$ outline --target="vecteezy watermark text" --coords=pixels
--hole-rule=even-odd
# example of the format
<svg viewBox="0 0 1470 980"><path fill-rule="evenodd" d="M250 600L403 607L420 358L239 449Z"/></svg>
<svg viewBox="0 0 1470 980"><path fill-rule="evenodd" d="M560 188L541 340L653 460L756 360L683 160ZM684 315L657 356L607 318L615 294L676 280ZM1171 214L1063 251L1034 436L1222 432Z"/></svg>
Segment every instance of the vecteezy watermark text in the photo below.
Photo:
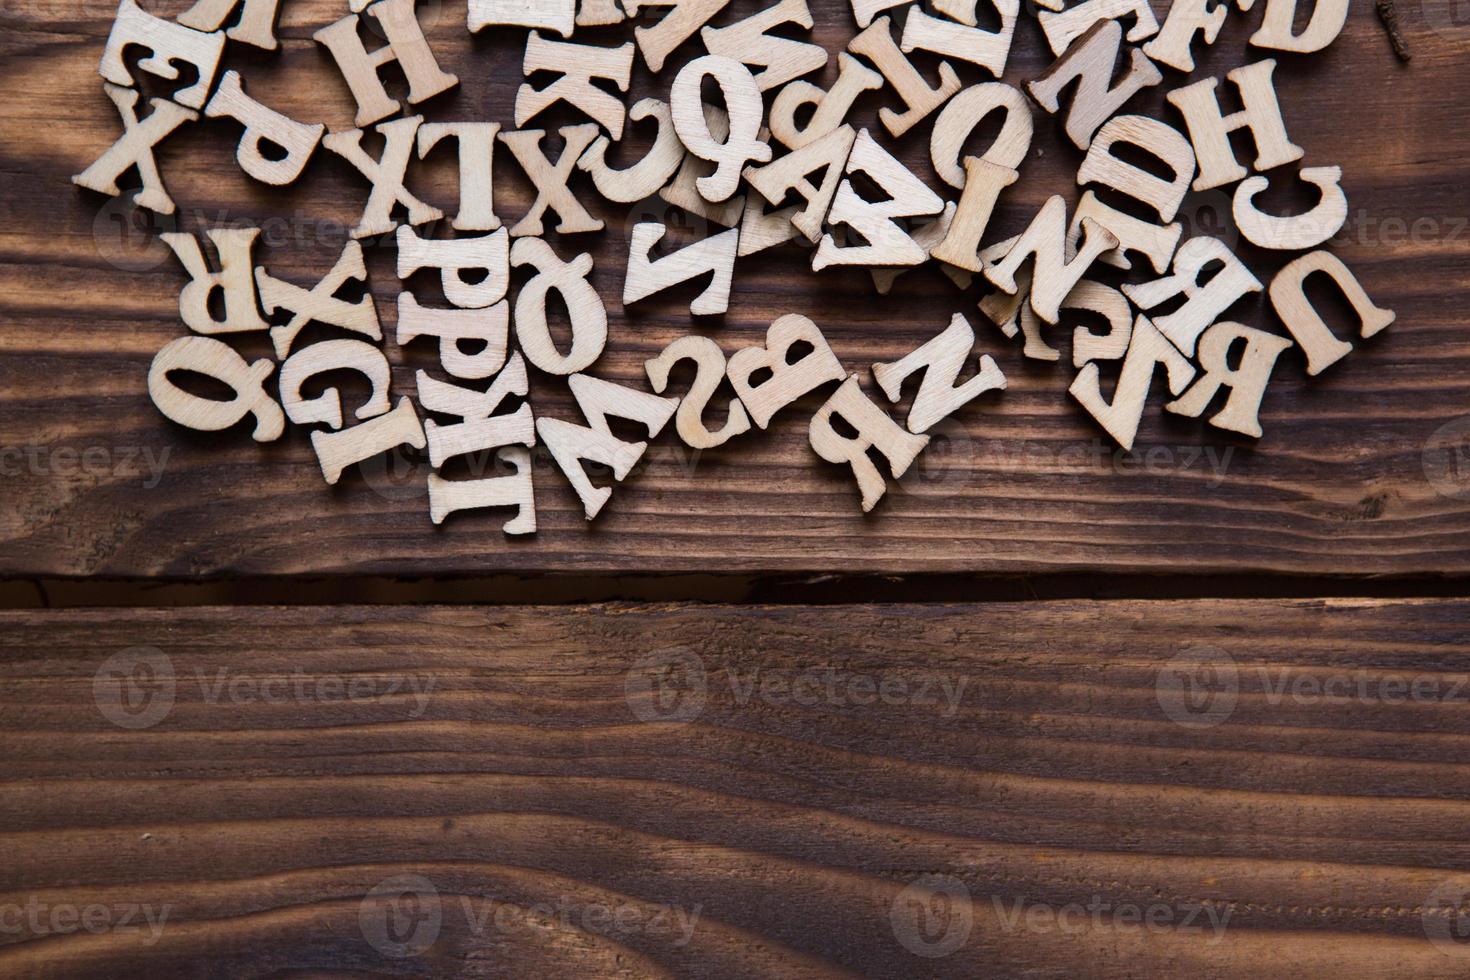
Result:
<svg viewBox="0 0 1470 980"><path fill-rule="evenodd" d="M34 938L85 933L95 935L108 934L144 934L143 944L150 947L159 941L173 906L121 902L94 903L47 902L31 895L24 903L0 903L0 935L22 935Z"/></svg>
<svg viewBox="0 0 1470 980"><path fill-rule="evenodd" d="M0 446L0 478L9 479L27 475L41 476L139 479L144 489L156 488L162 479L172 448L165 446L157 450L150 446L116 446L94 445L84 447L31 444L22 446Z"/></svg>

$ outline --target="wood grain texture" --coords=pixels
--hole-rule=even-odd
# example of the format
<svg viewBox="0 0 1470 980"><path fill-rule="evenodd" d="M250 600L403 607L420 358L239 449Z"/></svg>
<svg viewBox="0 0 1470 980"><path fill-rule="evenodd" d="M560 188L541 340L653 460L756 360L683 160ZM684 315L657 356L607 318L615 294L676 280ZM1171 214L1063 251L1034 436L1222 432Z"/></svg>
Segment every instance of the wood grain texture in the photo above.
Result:
<svg viewBox="0 0 1470 980"><path fill-rule="evenodd" d="M1115 460L1103 434L1067 396L1070 328L1047 336L1063 350L1060 364L1024 364L1018 345L981 326L979 351L993 354L1011 382L1002 398L978 402L935 430L935 443L871 516L862 516L848 473L820 462L807 446L807 422L829 392L815 392L771 426L696 456L666 432L592 526L544 450L534 454L540 532L531 541L505 541L501 513L461 514L435 529L428 518L427 464L416 456L382 460L325 487L304 430L259 447L244 429L206 436L174 427L148 404L145 380L152 355L182 333L177 293L186 278L154 231L259 223L258 257L275 276L309 286L332 266L364 204L367 188L348 163L320 150L291 188L251 184L233 160L240 127L224 118L191 124L160 147L159 165L180 213L151 225L67 182L118 136L118 120L95 75L113 9L109 3L41 0L7 10L0 45L8 82L0 113L0 457L6 506L0 509L0 575L156 578L251 575L709 572L1262 573L1361 576L1464 573L1470 569L1470 473L1462 461L1463 431L1441 427L1470 413L1470 348L1463 330L1470 248L1470 131L1463 125L1470 39L1442 0L1406 5L1401 19L1416 58L1401 66L1368 7L1356 6L1338 43L1310 60L1282 53L1276 79L1292 140L1307 149L1307 165L1343 167L1350 221L1333 246L1398 322L1320 378L1306 379L1298 354L1286 354L1261 411L1265 437L1256 448L1149 406L1133 458ZM672 249L716 231L658 202L630 207L601 202L584 172L571 181L608 231L553 241L559 254L594 253L594 284L609 303L609 347L593 372L616 383L643 385L642 364L692 328L732 351L757 342L778 315L800 312L818 322L847 370L861 373L916 349L963 311L975 322L979 285L961 294L932 266L902 277L886 298L877 295L865 269L806 272L811 253L791 245L738 259L728 315L692 325L686 309L703 282L670 290L624 311L618 303L631 230L639 220L689 226ZM284 3L277 53L231 45L220 71L239 70L253 98L298 120L350 129L354 105L329 56L311 43L311 33L342 15L340 2ZM459 88L415 107L431 121L512 121L526 31L466 32L462 6L420 3L422 25L442 69L460 76ZM1076 200L1077 154L1053 121L1039 117L1036 144L999 208L988 242L1017 234L1052 193ZM458 207L458 174L452 152L412 164L409 189L449 215ZM1243 61L1260 15L1233 14L1217 46L1202 53L1200 74L1220 74ZM534 190L505 151L496 155L495 208L509 226L529 209ZM1031 17L1020 22L1007 82L1039 77L1052 59ZM835 53L854 30L847 3L819 0L812 39ZM393 337L393 249L369 248L369 272L387 336ZM927 161L931 119L886 145L936 189L943 188ZM435 367L432 348L401 350L389 339L396 397L414 393L414 371ZM535 374L531 394L538 416L569 417L573 408L563 380ZM1206 195L1185 204L1190 235L1226 228L1229 198ZM677 66L700 49L690 42L656 80L638 61L627 98L664 97ZM878 133L876 109L898 103L888 90L861 94L850 118ZM609 152L609 165L628 166L649 144L642 125ZM1125 107L1179 121L1161 101L1177 75ZM1274 323L1262 295L1231 314L1251 326ZM585 120L557 105L536 118L548 131ZM1242 254L1264 281L1281 262L1241 244ZM588 32L588 43L621 44L633 23ZM727 26L761 5L732 3L713 23ZM837 77L836 58L811 79L828 88ZM269 354L250 339L240 343L248 359ZM1262 208L1288 209L1274 187ZM157 13L175 15L186 3L158 3ZM168 454L157 482L146 463Z"/></svg>
<svg viewBox="0 0 1470 980"><path fill-rule="evenodd" d="M407 976L1279 976L1465 976L1470 948L1442 939L1454 921L1436 902L1470 883L1470 779L1465 772L1470 605L1461 601L1332 600L1222 601L836 607L631 606L192 609L0 613L0 727L8 754L0 803L0 972L7 976L255 976L321 969ZM431 883L441 928L433 945L400 960L371 945L379 884L409 874ZM14 928L17 911L29 908L145 907L166 916L157 934L50 926ZM915 933L910 887L922 879L954 890ZM1165 682L1194 663L1214 665L1198 702ZM687 935L651 924L656 909L696 918ZM1157 909L1148 927L1124 920L1128 908ZM128 656L155 671L130 687Z"/></svg>

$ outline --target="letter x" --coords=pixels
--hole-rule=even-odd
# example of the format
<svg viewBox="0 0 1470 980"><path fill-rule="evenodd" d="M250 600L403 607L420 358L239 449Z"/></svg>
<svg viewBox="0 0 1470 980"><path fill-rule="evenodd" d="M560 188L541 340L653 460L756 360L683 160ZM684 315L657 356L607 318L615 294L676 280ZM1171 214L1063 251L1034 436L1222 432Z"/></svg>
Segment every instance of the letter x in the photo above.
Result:
<svg viewBox="0 0 1470 980"><path fill-rule="evenodd" d="M124 132L115 143L82 173L73 177L73 182L88 189L114 196L122 192L115 181L126 171L136 164L143 186L136 198L136 204L162 214L173 214L176 206L165 189L154 159L153 148L185 121L196 121L199 113L162 98L150 99L151 113L140 122L135 111L139 93L133 89L103 82L104 90L114 103L124 124Z"/></svg>
<svg viewBox="0 0 1470 980"><path fill-rule="evenodd" d="M359 129L329 134L323 138L323 144L353 165L372 183L373 187L358 224L351 232L352 237L357 238L390 233L398 226L391 213L395 204L402 204L408 213L408 223L413 226L442 218L443 213L409 193L404 186L404 176L415 145L416 132L423 119L420 115L380 124L375 127L384 137L384 150L379 160L373 161L361 147L363 131Z"/></svg>
<svg viewBox="0 0 1470 980"><path fill-rule="evenodd" d="M511 237L542 236L543 230L542 217L548 208L556 212L560 220L556 230L560 234L601 231L605 223L592 217L571 193L566 184L579 158L599 132L597 124L588 123L574 126L562 127L559 131L565 145L556 163L551 163L539 147L545 130L527 130L500 134L500 139L505 143L537 189L537 196L530 210L510 231Z"/></svg>

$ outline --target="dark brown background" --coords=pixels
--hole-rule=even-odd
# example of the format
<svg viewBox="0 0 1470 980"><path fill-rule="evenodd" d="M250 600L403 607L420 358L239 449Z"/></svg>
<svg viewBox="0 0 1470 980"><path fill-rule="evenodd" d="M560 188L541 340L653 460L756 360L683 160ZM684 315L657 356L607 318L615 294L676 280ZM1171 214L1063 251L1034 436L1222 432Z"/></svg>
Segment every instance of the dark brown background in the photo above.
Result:
<svg viewBox="0 0 1470 980"><path fill-rule="evenodd" d="M235 125L207 120L177 133L158 154L177 220L143 218L69 183L120 131L95 71L113 12L103 3L37 2L3 8L0 447L9 450L0 511L0 722L9 756L0 797L0 912L32 902L169 904L169 926L156 946L136 934L0 935L0 974L225 976L350 971L422 975L1239 975L1464 976L1470 960L1425 938L1435 901L1465 870L1464 683L1470 532L1470 350L1462 329L1470 240L1465 109L1470 23L1461 3L1407 0L1400 12L1414 61L1400 65L1368 4L1357 4L1341 39L1319 57L1280 56L1277 89L1305 165L1342 165L1352 214L1333 247L1399 322L1317 380L1288 352L1266 397L1259 445L1148 408L1134 455L1124 460L1071 398L1067 332L1052 331L1062 365L1030 364L934 269L909 273L882 299L861 270L811 274L800 248L738 261L729 315L690 323L688 285L624 311L619 302L628 231L639 218L661 218L692 239L707 231L657 202L629 210L601 202L583 175L574 184L608 232L553 242L560 252L592 251L611 332L597 375L642 386L642 361L692 329L735 351L788 311L811 315L852 372L903 355L965 311L1011 383L948 420L917 469L865 518L849 476L807 448L811 396L762 433L696 456L666 433L592 526L544 452L537 469L538 535L508 541L495 512L429 524L422 462L404 456L325 487L304 432L262 447L242 427L208 436L165 421L145 396L147 364L175 336L181 272L155 232L239 223L264 227L258 259L279 276L310 285L330 267L367 194L352 168L323 150L289 190L253 185L234 165ZM229 46L250 94L296 118L350 124L347 90L309 35L344 12L336 2L284 0L278 54ZM462 3L423 3L419 12L439 61L462 85L421 108L428 118L510 120L525 31L465 33ZM966 695L949 718L922 704L781 703L733 698L725 676L758 668L785 677L831 668L848 677L966 677ZM446 901L443 937L424 957L387 960L364 939L358 911L374 884L403 871L430 878ZM1007 929L992 900L1055 908L1091 901L1230 911L1225 935L1088 923L1073 935ZM178 675L175 708L153 729L125 731L99 713L93 677L107 657L140 646L162 652ZM397 697L279 703L202 697L198 676L434 679L435 693L420 716ZM959 952L935 961L912 956L892 918L907 884L935 873L964 883L974 928ZM1157 686L1175 656L1220 651L1238 666L1236 709L1214 728L1171 722ZM687 725L645 724L627 693L650 651L688 649L710 673L704 712ZM1037 140L993 236L1017 231L1051 193L1075 198L1076 154L1038 114ZM545 918L537 907L701 907L692 943ZM435 351L394 346L392 249L373 249L369 267L400 394ZM410 171L410 188L452 212L455 168L448 149ZM1243 63L1256 12L1235 14L1195 78ZM504 151L497 153L496 209L511 224L529 204L531 186ZM1021 23L1006 81L1035 77L1051 62L1033 18ZM1371 690L1345 701L1271 696L1279 684L1344 676ZM855 29L845 4L816 0L814 39L836 52ZM1230 234L1222 192L1186 203L1187 234ZM932 185L926 122L890 146ZM536 413L574 418L563 382L533 376ZM489 935L464 928L458 895L517 924ZM1376 694L1385 676L1423 679L1435 697L1397 700ZM667 91L639 62L629 100ZM1244 323L1275 324L1259 297L1231 312ZM1157 89L1129 106L1177 122ZM1241 244L1241 255L1266 279L1282 262ZM871 127L889 92L860 101L856 118ZM628 27L578 31L577 40L613 44ZM141 452L169 455L153 487ZM1283 210L1302 199L1285 186L1266 197ZM737 0L717 24L763 6Z"/></svg>

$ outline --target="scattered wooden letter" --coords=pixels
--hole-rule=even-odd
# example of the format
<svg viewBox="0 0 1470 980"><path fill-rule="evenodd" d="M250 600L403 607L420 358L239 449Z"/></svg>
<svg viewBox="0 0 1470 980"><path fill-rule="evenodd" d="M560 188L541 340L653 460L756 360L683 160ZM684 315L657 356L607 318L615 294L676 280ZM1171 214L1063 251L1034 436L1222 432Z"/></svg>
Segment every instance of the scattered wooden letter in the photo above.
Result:
<svg viewBox="0 0 1470 980"><path fill-rule="evenodd" d="M796 80L785 86L778 94L769 112L770 130L777 140L790 149L798 149L831 132L843 124L847 113L862 92L880 88L884 81L883 76L865 66L846 51L838 53L839 75L831 90L824 90L808 81ZM813 108L805 126L797 125L796 116L806 106Z"/></svg>
<svg viewBox="0 0 1470 980"><path fill-rule="evenodd" d="M534 29L528 38L523 61L523 74L528 78L534 73L544 71L560 72L560 77L544 88L538 89L527 83L520 85L515 98L515 124L519 128L558 100L574 106L607 129L613 140L621 139L625 116L624 102L593 84L593 78L610 81L619 91L626 92L630 81L635 47L631 41L617 48L545 40Z"/></svg>
<svg viewBox="0 0 1470 980"><path fill-rule="evenodd" d="M695 277L712 273L710 284L689 306L690 314L711 315L727 312L739 234L739 229L729 229L651 262L649 252L665 235L667 227L659 222L638 223L632 231L623 295L625 306Z"/></svg>
<svg viewBox="0 0 1470 980"><path fill-rule="evenodd" d="M1007 384L1004 374L990 355L982 355L978 360L979 372L962 386L955 383L974 346L974 330L962 314L955 313L948 327L938 335L896 362L875 364L872 369L876 382L890 402L897 403L901 400L903 382L915 372L923 370L924 374L907 419L907 429L916 434L925 433L933 426L985 392L1005 389Z"/></svg>
<svg viewBox="0 0 1470 980"><path fill-rule="evenodd" d="M219 228L206 230L206 234L217 255L219 271L210 272L199 242L192 234L166 231L159 236L173 251L190 277L180 293L180 316L184 323L196 333L208 335L264 330L269 326L258 313L251 251L260 228L237 229ZM217 289L222 297L223 318L217 320L210 311L210 298Z"/></svg>
<svg viewBox="0 0 1470 980"><path fill-rule="evenodd" d="M1162 222L1172 222L1189 190L1196 171L1194 150L1188 140L1177 130L1150 117L1131 115L1116 117L1104 125L1094 137L1077 175L1077 185L1101 184L1151 206L1158 212ZM1173 176L1168 181L1124 160L1112 151L1116 144L1124 144L1144 151L1167 167Z"/></svg>
<svg viewBox="0 0 1470 980"><path fill-rule="evenodd" d="M408 224L416 225L442 218L443 212L429 205L407 191L404 181L408 165L414 151L417 131L423 116L412 116L378 124L375 128L385 138L382 156L374 161L361 147L364 130L358 129L326 134L322 144L348 161L371 183L372 188L358 223L351 231L353 239L391 233L399 225L392 215L395 205L402 205L407 213Z"/></svg>
<svg viewBox="0 0 1470 980"><path fill-rule="evenodd" d="M1255 170L1264 171L1300 160L1305 151L1290 142L1273 84L1274 60L1268 59L1232 70L1226 76L1238 89L1243 109L1227 117L1221 112L1217 90L1219 79L1211 78L1170 92L1166 98L1184 115L1199 166L1198 176L1193 185L1196 191L1207 190L1233 183L1245 177L1248 171L1239 164L1230 142L1230 134L1241 129L1250 129L1256 148Z"/></svg>
<svg viewBox="0 0 1470 980"><path fill-rule="evenodd" d="M179 80L179 70L172 62L183 62L197 69L197 79L194 84L170 94L171 101L190 109L202 109L212 87L225 42L225 33L218 30L208 33L149 14L132 0L120 0L99 67L99 73L105 81L120 87L135 87L136 83L124 60L124 50L133 44L147 49L150 54L137 62L137 68L166 80Z"/></svg>
<svg viewBox="0 0 1470 980"><path fill-rule="evenodd" d="M1182 295L1187 300L1181 308L1150 322L1184 354L1193 356L1198 336L1239 300L1251 293L1261 291L1263 286L1238 257L1219 239L1202 236L1189 240L1178 251L1174 259L1172 275L1143 284L1124 284L1123 291L1141 311L1148 312ZM1207 268L1219 264L1218 268L1203 285L1199 279Z"/></svg>
<svg viewBox="0 0 1470 980"><path fill-rule="evenodd" d="M293 354L282 363L279 380L281 403L288 418L297 425L324 423L332 429L340 429L343 424L342 399L338 388L328 387L319 396L309 399L303 398L302 387L314 376L340 370L354 370L365 376L371 385L371 397L354 413L359 420L366 420L388 412L391 406L388 395L392 371L387 359L379 348L366 342L350 339L337 339L310 344Z"/></svg>
<svg viewBox="0 0 1470 980"><path fill-rule="evenodd" d="M591 256L583 252L570 262L562 262L543 239L519 239L511 249L510 258L513 266L533 265L538 273L517 292L514 315L517 342L525 357L540 370L557 375L575 374L594 363L604 349L607 335L607 316L605 307L597 291L586 278L594 265ZM572 337L569 352L562 356L551 339L547 320L547 295L552 289L559 293L568 312Z"/></svg>
<svg viewBox="0 0 1470 980"><path fill-rule="evenodd" d="M892 136L898 137L935 110L961 87L960 79L949 62L939 61L939 86L932 88L895 43L892 36L889 17L884 16L875 20L861 33L850 40L847 47L848 52L868 58L903 100L907 110L901 113L887 107L880 109L879 118Z"/></svg>
<svg viewBox="0 0 1470 980"><path fill-rule="evenodd" d="M717 203L729 199L738 187L742 170L748 161L763 163L771 160L772 152L769 146L757 138L764 110L760 91L753 76L739 61L710 55L693 60L679 72L672 87L670 103L675 127L681 141L689 152L698 157L716 164L715 172L696 181L697 190L706 201ZM705 77L714 77L723 94L728 120L728 136L722 140L715 139L706 121L701 94L701 83Z"/></svg>
<svg viewBox="0 0 1470 980"><path fill-rule="evenodd" d="M1160 84L1163 76L1157 67L1139 48L1129 48L1129 70L1116 84L1112 84L1115 66L1123 44L1123 29L1115 20L1104 20L1090 29L1040 77L1027 83L1027 90L1045 111L1055 115L1059 110L1061 92L1075 80L1077 85L1065 125L1066 134L1079 149L1087 150L1096 131L1140 90Z"/></svg>
<svg viewBox="0 0 1470 980"><path fill-rule="evenodd" d="M1127 34L1127 41L1136 43L1157 34L1159 27L1148 0L1086 0L1062 12L1060 3L1048 12L1038 12L1038 19L1053 54L1060 57L1080 38L1101 23L1117 23L1120 18L1133 17L1133 25Z"/></svg>
<svg viewBox="0 0 1470 980"><path fill-rule="evenodd" d="M155 147L183 123L197 119L197 113L164 99L150 99L150 115L139 121L135 109L139 96L135 90L104 83L103 88L116 107L124 126L124 131L117 141L80 174L71 177L73 184L111 196L122 194L116 178L136 166L143 185L134 199L137 206L165 215L174 213L175 205L162 182L153 153Z"/></svg>
<svg viewBox="0 0 1470 980"><path fill-rule="evenodd" d="M644 7L672 7L670 11L655 26L634 28L635 41L649 69L655 73L661 71L667 56L723 9L731 0L622 0L623 7L629 17L636 17Z"/></svg>
<svg viewBox="0 0 1470 980"><path fill-rule="evenodd" d="M1290 340L1267 332L1231 322L1221 322L1212 326L1199 337L1197 359L1203 372L1189 389L1178 399L1165 405L1166 411L1196 419L1204 412L1221 387L1228 387L1230 391L1226 405L1208 421L1212 426L1257 438L1263 436L1259 421L1259 409L1272 371L1281 353L1293 346ZM1232 368L1229 363L1230 351L1239 346L1238 367Z"/></svg>
<svg viewBox="0 0 1470 980"><path fill-rule="evenodd" d="M875 448L887 460L891 475L900 479L929 442L929 436L910 434L896 423L861 390L857 375L847 379L818 411L809 424L809 442L818 456L831 463L850 465L861 493L863 512L870 512L887 491L886 481L867 453ZM834 415L840 416L857 434L852 437L839 435L831 422Z"/></svg>
<svg viewBox="0 0 1470 980"><path fill-rule="evenodd" d="M1359 336L1366 339L1376 335L1394 322L1396 317L1393 311L1376 306L1353 274L1340 259L1326 251L1317 251L1294 261L1280 271L1271 284L1269 295L1274 308L1306 356L1308 374L1315 376L1334 364L1353 349L1352 343L1338 340L1305 295L1304 284L1308 277L1320 273L1330 276L1359 317Z"/></svg>
<svg viewBox="0 0 1470 980"><path fill-rule="evenodd" d="M1169 391L1176 396L1181 394L1197 373L1189 360L1162 335L1145 315L1139 315L1136 320L1112 400L1108 402L1101 393L1099 368L1095 362L1084 365L1068 390L1125 451L1131 451L1154 374L1159 364L1164 367Z"/></svg>
<svg viewBox="0 0 1470 980"><path fill-rule="evenodd" d="M263 266L255 269L255 279L262 307L268 316L283 308L295 314L287 324L270 328L270 333L277 358L286 358L297 334L311 321L337 326L381 341L382 336L370 288L359 302L352 303L336 298L335 294L349 281L366 282L367 274L361 244L356 241L349 241L330 272L309 290L269 275Z"/></svg>
<svg viewBox="0 0 1470 980"><path fill-rule="evenodd" d="M949 186L959 189L965 186L967 178L959 157L966 141L983 120L994 112L1004 112L1004 120L1000 131L991 144L979 158L1003 168L1017 169L1027 155L1033 139L1033 118L1025 97L1019 90L1003 83L982 83L968 88L951 99L936 119L930 142L930 158L936 172Z"/></svg>
<svg viewBox="0 0 1470 980"><path fill-rule="evenodd" d="M944 201L901 163L878 144L864 128L857 136L846 164L844 174L861 172L888 195L888 199L877 203L864 200L845 176L837 190L827 219L830 226L847 226L862 236L867 244L839 247L831 233L824 234L813 257L812 268L819 271L831 265L914 265L924 262L928 256L924 248L916 243L894 219L939 214L944 210Z"/></svg>
<svg viewBox="0 0 1470 980"><path fill-rule="evenodd" d="M425 435L410 398L403 397L392 411L357 425L337 431L314 430L311 434L311 441L326 483L334 486L347 468L404 445L419 449L425 447Z"/></svg>
<svg viewBox="0 0 1470 980"><path fill-rule="evenodd" d="M378 0L363 9L378 21L388 43L368 53L358 35L360 14L352 13L313 34L313 38L331 53L357 104L356 126L363 127L398 112L399 102L389 97L378 73L385 64L396 62L409 83L408 102L415 105L458 85L457 76L441 71L422 33L415 16L415 0Z"/></svg>
<svg viewBox="0 0 1470 980"><path fill-rule="evenodd" d="M535 420L537 433L581 500L587 521L595 518L611 496L611 487L593 487L582 465L586 459L610 467L616 483L625 478L647 449L647 442L628 443L614 436L608 422L608 416L639 422L647 429L649 439L656 437L677 408L678 399L661 397L578 373L569 379L569 386L588 424L581 425L544 417Z"/></svg>
<svg viewBox="0 0 1470 980"><path fill-rule="evenodd" d="M597 124L588 123L560 128L559 133L565 145L555 164L549 161L540 146L545 130L531 130L503 133L499 136L535 186L537 195L530 209L509 231L512 238L541 236L544 232L542 217L548 209L555 212L559 220L556 230L560 235L599 231L605 227L603 221L592 216L571 192L568 183L577 161L598 133Z"/></svg>
<svg viewBox="0 0 1470 980"><path fill-rule="evenodd" d="M764 92L823 67L829 58L826 50L820 45L798 41L768 33L773 28L793 22L810 31L814 23L806 0L781 0L775 5L723 28L703 27L701 37L709 54L764 68L755 77L759 90Z"/></svg>
<svg viewBox="0 0 1470 980"><path fill-rule="evenodd" d="M505 299L509 284L508 240L504 228L494 234L478 237L441 240L420 238L414 229L406 226L399 228L397 234L397 277L404 280L422 268L435 268L441 271L441 283L446 299L456 307L470 309L489 307ZM485 277L474 283L466 281L463 274L466 270L484 270Z"/></svg>
<svg viewBox="0 0 1470 980"><path fill-rule="evenodd" d="M1252 46L1301 53L1309 53L1323 50L1337 38L1345 25L1349 9L1349 0L1317 0L1310 20L1299 35L1293 29L1299 0L1268 0L1261 28L1249 39Z"/></svg>
<svg viewBox="0 0 1470 980"><path fill-rule="evenodd" d="M272 186L285 186L298 177L312 155L326 128L320 124L311 125L297 122L249 97L244 93L240 76L236 71L227 71L204 110L208 118L230 117L246 127L237 149L237 160L243 171L255 179ZM285 153L276 159L268 158L261 151L262 141L281 149Z"/></svg>
<svg viewBox="0 0 1470 980"><path fill-rule="evenodd" d="M432 336L438 339L441 366L453 377L469 380L487 379L501 370L506 360L509 325L508 303L504 301L480 309L434 309L421 306L411 292L399 292L397 303L397 343L402 347L421 336ZM466 341L478 348L475 353L467 353L461 345Z"/></svg>
<svg viewBox="0 0 1470 980"><path fill-rule="evenodd" d="M1331 239L1345 224L1348 214L1348 201L1340 186L1341 167L1304 168L1300 173L1301 180L1319 188L1321 195L1317 206L1302 214L1280 217L1261 212L1254 206L1253 199L1270 185L1266 176L1249 177L1238 186L1234 195L1233 212L1238 229L1247 240L1260 247L1277 250L1305 250L1313 248Z"/></svg>
<svg viewBox="0 0 1470 980"><path fill-rule="evenodd" d="M791 217L792 224L814 243L820 238L822 225L843 175L856 135L851 126L843 126L763 167L747 169L744 176L754 190L772 204L780 204L793 190L807 202L806 207ZM819 186L814 187L808 178L819 169L823 174Z"/></svg>
<svg viewBox="0 0 1470 980"><path fill-rule="evenodd" d="M680 402L676 416L676 430L681 440L693 449L713 449L750 430L750 423L745 408L737 398L728 402L725 425L714 433L705 426L702 417L706 407L726 375L726 359L718 344L706 337L691 335L680 338L669 345L656 357L645 361L645 370L655 393L662 395L668 386L670 371L678 361L688 359L696 364L696 374L688 392Z"/></svg>
<svg viewBox="0 0 1470 980"><path fill-rule="evenodd" d="M1034 258L1030 296L1030 304L1035 313L1047 323L1057 323L1062 302L1102 253L1118 246L1118 239L1100 225L1089 221L1083 222L1083 234L1075 255L1068 256L1066 204L1061 195L1050 198L1003 259L986 267L985 274L991 283L1007 293L1016 294L1021 289L1015 277L1022 264Z"/></svg>
<svg viewBox="0 0 1470 980"><path fill-rule="evenodd" d="M501 222L494 209L492 172L495 139L500 129L500 123L458 121L447 123L425 123L418 129L417 152L420 161L445 137L453 137L457 143L459 188L459 210L452 222L453 229L464 231L495 231L501 227Z"/></svg>
<svg viewBox="0 0 1470 980"><path fill-rule="evenodd" d="M654 143L640 161L624 169L610 168L604 159L611 142L606 135L599 135L576 163L579 169L589 173L598 192L607 200L619 203L630 203L643 200L658 191L676 171L685 157L685 150L674 128L671 112L667 104L657 99L645 98L636 103L627 114L635 122L648 118L655 119L658 128Z"/></svg>
<svg viewBox="0 0 1470 980"><path fill-rule="evenodd" d="M268 50L275 50L278 45L273 32L280 0L198 0L190 9L178 15L177 23L199 31L218 31L237 6L241 8L236 24L228 28L225 33L228 39Z"/></svg>
<svg viewBox="0 0 1470 980"><path fill-rule="evenodd" d="M984 68L997 78L1003 74L1012 44L1021 0L997 0L995 5L1000 15L1001 25L998 31L992 32L963 25L947 19L930 17L919 4L912 7L906 20L900 47L903 52L925 51L942 57L966 61Z"/></svg>
<svg viewBox="0 0 1470 980"><path fill-rule="evenodd" d="M514 353L486 391L470 389L436 379L421 370L417 375L418 391L424 410L461 420L450 424L441 424L431 419L424 422L431 464L436 470L452 458L516 444L527 447L535 446L534 418L529 404L521 404L515 411L498 413L500 406L511 396L522 398L528 394L528 378L524 360L519 353Z"/></svg>
<svg viewBox="0 0 1470 980"><path fill-rule="evenodd" d="M467 27L472 34L490 25L537 28L555 31L563 37L571 36L576 26L576 0L469 0L467 12Z"/></svg>
<svg viewBox="0 0 1470 980"><path fill-rule="evenodd" d="M777 412L824 384L841 380L847 375L814 322L800 314L788 314L774 321L768 329L765 346L745 348L737 352L729 359L727 375L737 395L759 428L764 430ZM788 357L798 345L812 348L794 360ZM751 381L759 371L770 375L757 384Z"/></svg>
<svg viewBox="0 0 1470 980"><path fill-rule="evenodd" d="M272 442L284 433L285 417L280 405L264 391L263 384L276 369L271 359L263 358L248 364L230 347L212 337L181 337L167 344L153 359L148 379L150 397L159 410L169 419L187 428L204 431L219 431L229 428L247 416L255 417L254 441ZM192 372L218 380L234 390L235 396L227 401L201 397L178 387L169 377L171 371Z"/></svg>

